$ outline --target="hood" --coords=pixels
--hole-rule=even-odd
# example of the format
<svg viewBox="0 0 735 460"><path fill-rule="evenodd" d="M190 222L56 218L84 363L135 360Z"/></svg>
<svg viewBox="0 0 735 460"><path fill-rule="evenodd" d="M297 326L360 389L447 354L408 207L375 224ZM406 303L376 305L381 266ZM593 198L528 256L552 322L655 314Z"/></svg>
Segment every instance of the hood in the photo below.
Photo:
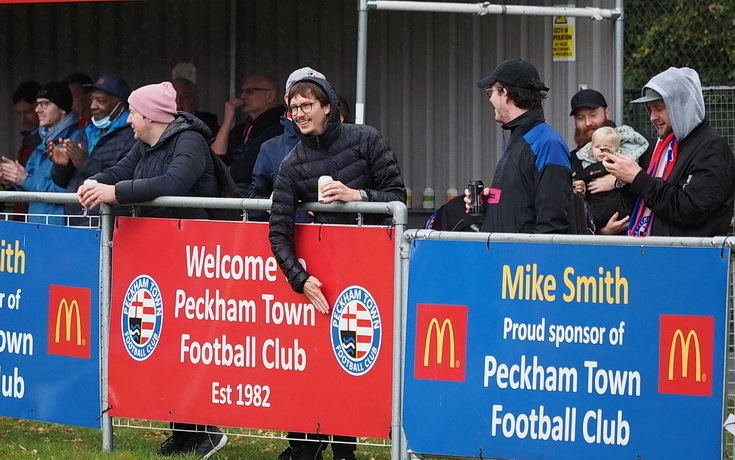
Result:
<svg viewBox="0 0 735 460"><path fill-rule="evenodd" d="M305 135L301 133L298 127L295 123L293 125L301 141L308 147L316 149L324 149L332 145L341 133L342 127L340 120L339 103L339 99L335 89L327 80L315 77L308 77L298 81L310 81L315 83L324 89L330 102L330 111L327 126L324 132L318 135Z"/></svg>
<svg viewBox="0 0 735 460"><path fill-rule="evenodd" d="M650 88L657 92L661 95L666 106L673 130L676 138L681 141L705 119L705 108L700 80L696 71L687 67L679 68L671 67L665 71L653 77L644 87Z"/></svg>
<svg viewBox="0 0 735 460"><path fill-rule="evenodd" d="M206 124L198 118L190 113L179 111L174 121L170 123L166 129L165 129L156 145L161 144L171 137L183 131L191 130L200 133L208 143L209 143L212 138L212 132Z"/></svg>

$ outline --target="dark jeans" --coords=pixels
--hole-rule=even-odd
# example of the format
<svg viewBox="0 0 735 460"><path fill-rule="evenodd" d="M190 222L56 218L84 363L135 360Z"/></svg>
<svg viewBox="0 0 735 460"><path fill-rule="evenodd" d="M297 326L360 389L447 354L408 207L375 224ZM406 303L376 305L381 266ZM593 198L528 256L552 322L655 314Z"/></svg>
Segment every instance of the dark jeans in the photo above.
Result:
<svg viewBox="0 0 735 460"><path fill-rule="evenodd" d="M295 459L300 460L314 459L318 450L325 450L330 443L327 435L320 435L313 433L304 433L288 432L290 446L299 453ZM354 458L353 452L356 450L356 438L348 436L332 436L332 448L335 458Z"/></svg>

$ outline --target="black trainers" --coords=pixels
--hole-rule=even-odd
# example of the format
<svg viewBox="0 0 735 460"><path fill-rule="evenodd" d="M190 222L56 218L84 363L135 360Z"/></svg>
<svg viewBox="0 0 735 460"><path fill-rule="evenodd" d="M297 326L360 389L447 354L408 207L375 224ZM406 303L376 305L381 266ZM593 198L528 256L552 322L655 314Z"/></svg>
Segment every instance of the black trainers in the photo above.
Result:
<svg viewBox="0 0 735 460"><path fill-rule="evenodd" d="M178 454L184 454L195 450L197 439L192 433L185 432L173 431L172 435L167 438L162 444L160 448L158 449L157 454L161 456L170 456Z"/></svg>
<svg viewBox="0 0 735 460"><path fill-rule="evenodd" d="M207 432L198 434L199 439L196 448L197 455L199 455L202 460L206 460L220 450L226 445L228 440L226 435L220 432L216 426L207 426Z"/></svg>

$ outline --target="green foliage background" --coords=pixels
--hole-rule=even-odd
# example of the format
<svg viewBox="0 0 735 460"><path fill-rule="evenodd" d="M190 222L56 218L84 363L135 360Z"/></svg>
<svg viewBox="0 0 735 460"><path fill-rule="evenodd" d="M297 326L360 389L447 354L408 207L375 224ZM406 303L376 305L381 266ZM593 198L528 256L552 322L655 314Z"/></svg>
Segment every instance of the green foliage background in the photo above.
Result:
<svg viewBox="0 0 735 460"><path fill-rule="evenodd" d="M691 67L698 72L703 86L735 86L735 0L710 1L706 0L626 0L624 4L625 22L625 40L624 75L626 88L640 88L653 76L670 67Z"/></svg>

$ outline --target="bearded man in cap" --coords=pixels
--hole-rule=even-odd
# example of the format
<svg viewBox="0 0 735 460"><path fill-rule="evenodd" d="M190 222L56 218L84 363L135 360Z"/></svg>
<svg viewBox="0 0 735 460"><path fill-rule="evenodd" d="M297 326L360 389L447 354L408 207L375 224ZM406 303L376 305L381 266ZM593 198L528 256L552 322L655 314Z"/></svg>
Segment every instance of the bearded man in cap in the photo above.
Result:
<svg viewBox="0 0 735 460"><path fill-rule="evenodd" d="M578 233L577 224L574 218L571 174L568 149L561 136L546 123L541 103L548 91L533 65L521 59L502 61L491 74L478 82L478 87L485 89L489 101L494 109L495 119L510 135L498 164L490 187L483 190L486 214L482 226L482 232L529 233ZM465 202L469 213L469 192L465 189Z"/></svg>
<svg viewBox="0 0 735 460"><path fill-rule="evenodd" d="M598 91L591 89L582 89L572 97L570 115L573 119L575 124L574 140L577 147L571 151L570 160L573 177L576 182L583 177L586 190L593 198L598 194L613 191L615 178L607 173L593 154L591 141L593 133L598 129L605 126L614 128L619 134L621 139L620 150L622 154L635 160L647 163L652 152L647 138L627 125L616 126L610 118L610 110L604 96ZM616 212L609 219L604 226L596 228L595 233L600 234L619 234L627 229L629 218Z"/></svg>
<svg viewBox="0 0 735 460"><path fill-rule="evenodd" d="M712 128L705 114L705 107L699 76L694 69L672 67L652 78L644 87L641 96L632 103L646 103L650 120L656 127L658 139L647 170L642 169L634 160L619 154L607 154L604 163L606 169L619 180L617 185L629 184L629 189L637 198L628 228L628 236L681 236L704 237L728 235L733 214L733 194L735 190L735 161L728 142Z"/></svg>
<svg viewBox="0 0 735 460"><path fill-rule="evenodd" d="M131 91L125 79L112 75L102 75L90 88L91 123L86 126L81 142L77 143L67 139L63 140L60 147L51 151L51 158L54 163L51 172L52 179L58 186L63 187L69 192L75 193L86 179L117 163L135 144L132 128L127 122L129 114L127 99ZM67 215L82 215L83 209L80 204L65 204ZM69 219L72 225L89 225L89 218L78 217ZM116 207L114 212L118 215L130 214L130 208ZM99 214L99 208L95 208L89 212L95 215Z"/></svg>
<svg viewBox="0 0 735 460"><path fill-rule="evenodd" d="M13 184L17 190L37 192L65 192L64 188L58 186L51 179L52 162L49 157L49 152L58 147L58 143L65 139L70 139L77 143L81 137L81 133L77 127L79 119L77 113L72 110L72 94L67 84L60 82L49 82L38 91L35 102L35 111L38 115L41 141L31 154L25 167L18 162L2 157L0 165L0 176L2 180ZM28 210L30 215L26 221L30 222L64 225L64 205L48 203L30 203ZM59 217L34 216L33 214L59 215Z"/></svg>

